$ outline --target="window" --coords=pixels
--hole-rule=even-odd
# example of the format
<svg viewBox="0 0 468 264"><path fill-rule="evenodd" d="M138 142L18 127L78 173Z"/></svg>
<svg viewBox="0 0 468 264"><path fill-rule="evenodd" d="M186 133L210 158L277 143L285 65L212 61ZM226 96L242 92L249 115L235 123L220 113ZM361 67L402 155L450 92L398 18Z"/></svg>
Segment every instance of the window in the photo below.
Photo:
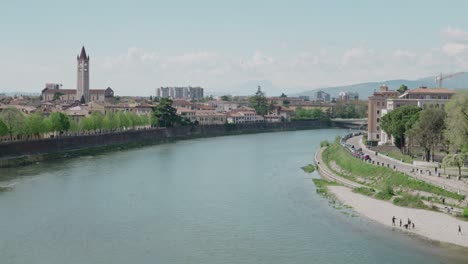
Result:
<svg viewBox="0 0 468 264"><path fill-rule="evenodd" d="M379 139L380 137L379 133L378 135L377 133L376 138Z"/></svg>
<svg viewBox="0 0 468 264"><path fill-rule="evenodd" d="M377 110L377 114L380 114L380 110Z"/></svg>
<svg viewBox="0 0 468 264"><path fill-rule="evenodd" d="M378 125L377 127L377 131L380 131L380 127Z"/></svg>
<svg viewBox="0 0 468 264"><path fill-rule="evenodd" d="M380 118L377 118L377 122L380 122Z"/></svg>
<svg viewBox="0 0 468 264"><path fill-rule="evenodd" d="M380 106L380 102L377 102L377 106Z"/></svg>

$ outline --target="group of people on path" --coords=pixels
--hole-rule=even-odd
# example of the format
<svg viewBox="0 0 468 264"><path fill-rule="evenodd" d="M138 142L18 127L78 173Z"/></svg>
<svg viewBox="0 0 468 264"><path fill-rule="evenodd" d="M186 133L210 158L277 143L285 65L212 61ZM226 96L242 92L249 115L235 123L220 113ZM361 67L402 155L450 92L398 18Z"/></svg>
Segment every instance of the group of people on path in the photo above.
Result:
<svg viewBox="0 0 468 264"><path fill-rule="evenodd" d="M406 230L407 228L407 230L411 228L414 229L415 227L414 221L413 223L409 218L408 218L407 222L408 223L403 225L402 219L399 219L399 226L401 227L403 226ZM396 226L396 221L397 219L394 215L392 218L392 225L395 226Z"/></svg>
<svg viewBox="0 0 468 264"><path fill-rule="evenodd" d="M399 219L399 226L402 227L402 226L407 230L412 228L413 230L415 227L415 225L408 217L407 224L402 225L402 219ZM397 219L394 215L392 218L392 225L395 226L396 226L396 221ZM458 234L462 234L461 226L459 224L458 227Z"/></svg>

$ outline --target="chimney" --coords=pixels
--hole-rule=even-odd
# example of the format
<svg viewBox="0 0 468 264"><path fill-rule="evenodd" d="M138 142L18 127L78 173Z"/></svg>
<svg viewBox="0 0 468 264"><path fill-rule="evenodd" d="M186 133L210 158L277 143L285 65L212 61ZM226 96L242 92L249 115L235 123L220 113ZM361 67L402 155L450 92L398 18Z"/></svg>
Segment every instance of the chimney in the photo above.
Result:
<svg viewBox="0 0 468 264"><path fill-rule="evenodd" d="M388 86L385 84L384 84L380 86L380 90L381 92L384 91L388 91Z"/></svg>

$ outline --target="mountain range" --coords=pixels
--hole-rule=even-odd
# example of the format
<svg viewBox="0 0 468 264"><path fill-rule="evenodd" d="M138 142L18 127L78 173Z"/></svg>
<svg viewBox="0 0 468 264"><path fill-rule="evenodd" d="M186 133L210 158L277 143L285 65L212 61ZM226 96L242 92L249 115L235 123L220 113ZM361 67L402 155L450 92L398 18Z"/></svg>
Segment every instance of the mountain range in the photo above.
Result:
<svg viewBox="0 0 468 264"><path fill-rule="evenodd" d="M301 96L299 95L309 96L314 99L316 91L323 91L329 93L333 97L338 97L339 92L344 91L350 91L359 93L359 99L367 99L375 91L379 89L380 85L385 84L392 90L396 90L404 83L410 90L421 86L425 86L429 88L433 88L437 86L435 82L435 76L431 77L426 77L415 80L410 80L400 79L377 82L369 82L349 85L341 86L327 87L312 89L294 94L296 96ZM443 87L446 88L456 90L468 90L468 72L463 72L462 74L443 80Z"/></svg>

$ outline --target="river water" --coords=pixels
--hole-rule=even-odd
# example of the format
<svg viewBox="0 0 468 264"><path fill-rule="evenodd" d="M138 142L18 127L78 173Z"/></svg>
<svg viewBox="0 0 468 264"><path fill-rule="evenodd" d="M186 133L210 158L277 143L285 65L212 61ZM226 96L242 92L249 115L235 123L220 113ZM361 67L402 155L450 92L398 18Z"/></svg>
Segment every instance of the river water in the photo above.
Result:
<svg viewBox="0 0 468 264"><path fill-rule="evenodd" d="M392 230L330 206L327 200L317 194L311 177L318 177L317 172L307 176L299 167L312 162L314 153L323 139L333 140L336 135L344 134L344 130L317 130L234 136L189 140L63 161L51 162L16 169L0 170L1 184L14 186L11 191L0 193L0 263L168 263L266 263L461 263L468 258L465 251L440 246Z"/></svg>

